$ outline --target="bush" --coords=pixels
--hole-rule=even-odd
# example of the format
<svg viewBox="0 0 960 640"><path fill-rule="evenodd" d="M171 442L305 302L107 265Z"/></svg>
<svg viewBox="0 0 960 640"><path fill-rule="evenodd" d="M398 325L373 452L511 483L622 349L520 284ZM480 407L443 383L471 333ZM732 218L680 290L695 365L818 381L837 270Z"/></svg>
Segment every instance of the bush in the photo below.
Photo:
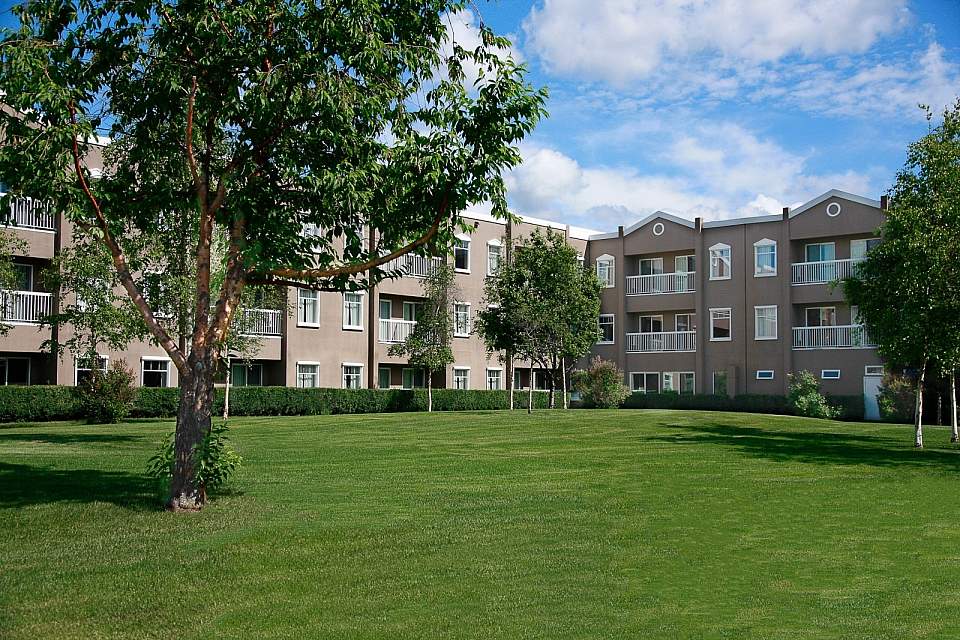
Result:
<svg viewBox="0 0 960 640"><path fill-rule="evenodd" d="M208 492L217 491L242 464L243 459L230 445L226 436L227 426L221 425L213 427L194 452L197 469L197 479L204 497ZM148 473L167 486L173 474L175 459L175 445L174 434L170 435L167 442L148 462Z"/></svg>
<svg viewBox="0 0 960 640"><path fill-rule="evenodd" d="M887 373L884 377L879 391L878 402L881 418L887 422L909 423L914 420L916 396L916 387L914 381L906 376Z"/></svg>
<svg viewBox="0 0 960 640"><path fill-rule="evenodd" d="M829 404L824 396L819 392L819 383L810 371L802 371L795 374L789 374L789 383L788 403L793 413L802 416L828 419L840 416L840 411Z"/></svg>
<svg viewBox="0 0 960 640"><path fill-rule="evenodd" d="M835 411L834 417L846 420L855 421L861 421L865 419L865 405L863 395L846 396L832 395L828 395L825 400Z"/></svg>
<svg viewBox="0 0 960 640"><path fill-rule="evenodd" d="M102 424L119 422L130 414L137 392L134 386L134 375L123 360L116 360L107 371L101 371L95 368L90 371L90 375L81 380L75 389L78 402L80 415L90 423Z"/></svg>
<svg viewBox="0 0 960 640"><path fill-rule="evenodd" d="M734 411L779 414L789 414L790 410L785 397L777 395L742 394L731 398L725 395L697 394L667 393L634 393L623 402L623 408L652 409L700 410L709 411Z"/></svg>
<svg viewBox="0 0 960 640"><path fill-rule="evenodd" d="M572 377L572 387L574 391L580 393L584 406L594 408L617 408L630 394L629 390L623 383L623 373L616 364L610 361L604 361L598 356L593 359L588 369L575 371Z"/></svg>
<svg viewBox="0 0 960 640"><path fill-rule="evenodd" d="M48 386L0 386L0 422L65 420L75 418L79 415L78 401L73 387Z"/></svg>

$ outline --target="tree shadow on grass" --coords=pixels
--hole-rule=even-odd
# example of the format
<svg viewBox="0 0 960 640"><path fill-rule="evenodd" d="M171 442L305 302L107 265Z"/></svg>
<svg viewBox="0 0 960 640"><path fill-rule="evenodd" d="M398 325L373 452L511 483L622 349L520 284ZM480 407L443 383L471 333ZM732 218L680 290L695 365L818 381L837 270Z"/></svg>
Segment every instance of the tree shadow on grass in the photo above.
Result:
<svg viewBox="0 0 960 640"><path fill-rule="evenodd" d="M105 502L136 511L159 510L161 506L158 496L156 481L145 476L121 471L108 471L93 469L64 469L0 462L0 508L22 507L41 504Z"/></svg>
<svg viewBox="0 0 960 640"><path fill-rule="evenodd" d="M145 438L156 439L151 435L126 435L107 433L92 433L88 434L66 433L58 433L48 432L0 433L0 444L7 442L36 442L54 444L92 444L115 443L125 443L134 442Z"/></svg>
<svg viewBox="0 0 960 640"><path fill-rule="evenodd" d="M760 428L715 424L702 426L680 425L668 425L683 432L675 435L652 436L650 440L680 444L713 444L733 449L745 454L780 462L798 461L806 463L844 465L868 465L882 467L903 467L936 469L946 472L960 472L960 450L933 449L917 450L912 447L912 434L906 434L903 443L891 441L889 437L814 431L807 432L768 430Z"/></svg>

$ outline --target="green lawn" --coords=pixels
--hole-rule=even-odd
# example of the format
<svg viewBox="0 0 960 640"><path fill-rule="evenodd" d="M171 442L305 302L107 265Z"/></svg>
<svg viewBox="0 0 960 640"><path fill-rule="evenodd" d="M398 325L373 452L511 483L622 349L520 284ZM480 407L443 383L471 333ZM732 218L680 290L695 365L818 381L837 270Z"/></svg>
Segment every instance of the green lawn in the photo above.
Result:
<svg viewBox="0 0 960 640"><path fill-rule="evenodd" d="M198 515L159 512L155 487L143 477L144 464L172 426L167 422L98 426L59 424L0 426L0 638L204 638L219 637L424 638L915 638L960 636L960 455L942 428L927 432L928 450L915 452L908 427L852 424L746 414L653 411L427 414L242 419L235 422L233 441L247 460L227 493Z"/></svg>

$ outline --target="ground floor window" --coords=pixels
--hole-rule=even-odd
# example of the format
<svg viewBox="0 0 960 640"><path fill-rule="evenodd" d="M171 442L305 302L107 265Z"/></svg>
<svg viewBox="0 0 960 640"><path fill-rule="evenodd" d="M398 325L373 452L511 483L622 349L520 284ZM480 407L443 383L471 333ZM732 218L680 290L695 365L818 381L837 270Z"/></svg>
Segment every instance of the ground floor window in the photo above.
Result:
<svg viewBox="0 0 960 640"><path fill-rule="evenodd" d="M634 372L630 373L631 387L632 392L647 393L658 393L660 389L660 374L656 372Z"/></svg>
<svg viewBox="0 0 960 640"><path fill-rule="evenodd" d="M665 392L670 391L677 392L681 394L693 394L695 391L695 376L694 372L664 372L662 380L662 390Z"/></svg>
<svg viewBox="0 0 960 640"><path fill-rule="evenodd" d="M728 395L727 379L727 375L726 371L715 371L713 374L713 393L716 395Z"/></svg>
<svg viewBox="0 0 960 640"><path fill-rule="evenodd" d="M402 371L402 388L407 389L422 388L426 386L425 381L425 374L423 369L405 368Z"/></svg>
<svg viewBox="0 0 960 640"><path fill-rule="evenodd" d="M380 367L378 370L378 387L381 389L389 389L391 385L391 371L389 367Z"/></svg>
<svg viewBox="0 0 960 640"><path fill-rule="evenodd" d="M9 385L26 385L30 384L31 364L29 358L9 357L0 358L0 386Z"/></svg>
<svg viewBox="0 0 960 640"><path fill-rule="evenodd" d="M231 385L236 387L253 386L263 386L263 365L260 363L255 363L245 364L231 364Z"/></svg>
<svg viewBox="0 0 960 640"><path fill-rule="evenodd" d="M297 374L296 383L298 388L314 388L319 386L319 376L318 369L319 365L315 363L297 363Z"/></svg>
<svg viewBox="0 0 960 640"><path fill-rule="evenodd" d="M98 356L94 357L84 357L76 360L75 369L75 384L78 385L83 381L89 379L93 370L98 370L105 373L107 366L107 357L103 356Z"/></svg>
<svg viewBox="0 0 960 640"><path fill-rule="evenodd" d="M496 368L494 369L487 369L487 390L501 390L502 386L502 369Z"/></svg>
<svg viewBox="0 0 960 640"><path fill-rule="evenodd" d="M453 370L454 388L457 389L464 390L469 389L469 368L461 368L455 367Z"/></svg>
<svg viewBox="0 0 960 640"><path fill-rule="evenodd" d="M145 359L142 359L142 368L141 385L145 387L169 387L169 369L170 361L166 359Z"/></svg>
<svg viewBox="0 0 960 640"><path fill-rule="evenodd" d="M346 363L342 365L342 386L346 389L360 389L362 386L362 365Z"/></svg>
<svg viewBox="0 0 960 640"><path fill-rule="evenodd" d="M513 374L513 389L523 389L524 387L522 383L521 371L515 368Z"/></svg>

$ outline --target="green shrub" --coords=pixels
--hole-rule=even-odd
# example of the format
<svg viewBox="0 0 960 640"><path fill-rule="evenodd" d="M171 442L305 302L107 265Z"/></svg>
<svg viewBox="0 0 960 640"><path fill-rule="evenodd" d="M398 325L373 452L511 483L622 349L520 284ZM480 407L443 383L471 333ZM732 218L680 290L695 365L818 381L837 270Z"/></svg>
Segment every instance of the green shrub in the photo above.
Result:
<svg viewBox="0 0 960 640"><path fill-rule="evenodd" d="M179 400L180 388L172 388L142 387L137 390L137 394L131 414L136 417L160 418L176 416Z"/></svg>
<svg viewBox="0 0 960 640"><path fill-rule="evenodd" d="M80 381L75 389L80 415L90 423L102 424L119 422L129 415L138 392L134 385L134 374L122 359L113 362L112 366L106 371L101 371L95 368L91 370L89 375Z"/></svg>
<svg viewBox="0 0 960 640"><path fill-rule="evenodd" d="M852 421L861 421L865 419L865 406L863 394L850 396L830 395L826 396L826 401L835 411L834 417Z"/></svg>
<svg viewBox="0 0 960 640"><path fill-rule="evenodd" d="M226 435L227 427L221 424L212 427L210 432L201 442L194 452L197 469L197 479L203 495L218 490L240 466L244 460L230 445ZM166 488L173 474L175 459L175 436L172 434L161 448L148 462L148 474L158 479Z"/></svg>
<svg viewBox="0 0 960 640"><path fill-rule="evenodd" d="M789 374L789 383L788 403L793 413L802 416L827 419L837 417L840 413L838 409L828 403L826 399L819 391L819 383L810 371L802 371L795 374Z"/></svg>
<svg viewBox="0 0 960 640"><path fill-rule="evenodd" d="M622 406L626 408L649 409L662 409L751 412L761 413L786 414L790 413L785 396L773 395L745 394L732 397L725 395L699 394L681 394L669 393L634 393L625 400Z"/></svg>
<svg viewBox="0 0 960 640"><path fill-rule="evenodd" d="M77 397L73 387L45 385L36 386L0 386L0 422L65 420L76 418L79 414Z"/></svg>
<svg viewBox="0 0 960 640"><path fill-rule="evenodd" d="M591 362L588 369L575 371L572 377L572 387L574 391L580 393L584 406L592 408L617 408L629 395L629 390L623 383L623 373L613 361L604 361L599 357L595 357Z"/></svg>
<svg viewBox="0 0 960 640"><path fill-rule="evenodd" d="M909 423L914 420L916 396L916 387L913 379L902 375L888 374L884 376L879 392L878 402L881 418L886 421L901 423Z"/></svg>

